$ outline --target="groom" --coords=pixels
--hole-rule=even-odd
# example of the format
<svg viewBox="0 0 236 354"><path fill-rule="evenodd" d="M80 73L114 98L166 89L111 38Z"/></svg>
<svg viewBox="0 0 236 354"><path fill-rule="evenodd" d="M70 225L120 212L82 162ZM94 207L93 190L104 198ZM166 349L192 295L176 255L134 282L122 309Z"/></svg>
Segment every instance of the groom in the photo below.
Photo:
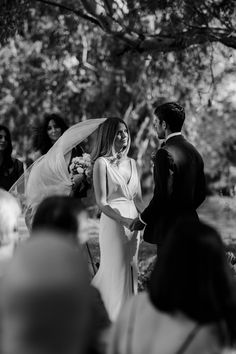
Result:
<svg viewBox="0 0 236 354"><path fill-rule="evenodd" d="M169 102L155 107L154 116L155 114L154 124L159 139L164 139L164 142L156 153L153 160L154 164L154 177L155 187L153 197L146 209L135 219L131 225L131 230L142 230L145 226L144 237L145 241L153 244L157 244L158 248L162 247L165 240L166 235L169 230L179 218L188 217L193 218L198 220L196 210L204 200L206 195L205 184L204 166L202 158L194 146L189 143L182 135L181 131L185 118L185 113L184 108L177 103L173 102Z"/></svg>

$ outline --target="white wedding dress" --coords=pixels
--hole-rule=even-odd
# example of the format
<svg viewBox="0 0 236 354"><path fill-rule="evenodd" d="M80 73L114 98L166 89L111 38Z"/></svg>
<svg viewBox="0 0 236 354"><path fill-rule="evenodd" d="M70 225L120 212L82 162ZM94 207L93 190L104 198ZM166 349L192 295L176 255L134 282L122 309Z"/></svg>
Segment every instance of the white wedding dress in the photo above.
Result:
<svg viewBox="0 0 236 354"><path fill-rule="evenodd" d="M122 306L132 295L137 293L138 275L137 261L140 233L137 231L132 232L119 223L102 213L100 221L99 243L100 245L100 267L92 282L92 283L101 293L105 306L112 321L116 320ZM132 173L128 185L115 164L110 162L109 158L99 157L105 161L107 168L107 176L103 178L107 178L107 201L110 206L124 217L133 219L137 217L138 213L134 201L135 196L139 188L139 179L135 161L131 159Z"/></svg>

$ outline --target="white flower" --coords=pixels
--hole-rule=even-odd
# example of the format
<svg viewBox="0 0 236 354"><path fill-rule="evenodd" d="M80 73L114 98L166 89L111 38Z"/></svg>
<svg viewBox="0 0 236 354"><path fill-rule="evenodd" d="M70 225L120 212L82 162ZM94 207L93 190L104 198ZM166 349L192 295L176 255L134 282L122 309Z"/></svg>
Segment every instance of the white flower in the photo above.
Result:
<svg viewBox="0 0 236 354"><path fill-rule="evenodd" d="M91 162L87 161L85 161L84 164L84 166L88 168L89 167L91 167Z"/></svg>
<svg viewBox="0 0 236 354"><path fill-rule="evenodd" d="M83 160L87 162L91 162L91 158L90 154L86 153L84 153L83 156Z"/></svg>
<svg viewBox="0 0 236 354"><path fill-rule="evenodd" d="M78 158L78 162L82 164L84 163L84 160L82 156L81 156Z"/></svg>
<svg viewBox="0 0 236 354"><path fill-rule="evenodd" d="M81 167L77 167L77 169L76 169L78 174L83 174L84 173L84 169Z"/></svg>

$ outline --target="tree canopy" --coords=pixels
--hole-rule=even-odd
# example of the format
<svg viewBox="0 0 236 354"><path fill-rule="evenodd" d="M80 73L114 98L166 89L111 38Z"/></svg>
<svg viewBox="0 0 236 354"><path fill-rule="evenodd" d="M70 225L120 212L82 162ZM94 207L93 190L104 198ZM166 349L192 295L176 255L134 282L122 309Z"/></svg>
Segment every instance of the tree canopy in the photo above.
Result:
<svg viewBox="0 0 236 354"><path fill-rule="evenodd" d="M31 8L37 7L37 3L46 6L56 7L63 11L74 14L78 19L83 19L98 27L114 40L121 42L123 45L123 51L132 50L142 53L145 52L164 52L179 51L194 45L216 42L218 42L235 49L236 48L235 17L235 0L117 0L81 0L79 3L72 0L1 0L1 19L2 25L1 31L5 31L4 35L0 36L3 40L14 32L22 23L22 18L27 12Z"/></svg>
<svg viewBox="0 0 236 354"><path fill-rule="evenodd" d="M57 0L53 1L39 0L0 0L0 79L1 83L0 98L0 121L8 125L12 131L17 153L22 156L32 150L31 139L33 126L48 112L59 112L71 125L80 120L111 115L123 117L128 123L133 137L132 152L139 162L144 177L150 175L150 161L143 156L150 156L157 143L152 126L152 104L156 101L177 100L185 106L187 115L185 132L202 153L206 162L206 172L213 183L228 179L229 164L234 160L236 127L234 115L236 90L234 84L236 80L235 67L235 1L188 0L113 0L95 1Z"/></svg>

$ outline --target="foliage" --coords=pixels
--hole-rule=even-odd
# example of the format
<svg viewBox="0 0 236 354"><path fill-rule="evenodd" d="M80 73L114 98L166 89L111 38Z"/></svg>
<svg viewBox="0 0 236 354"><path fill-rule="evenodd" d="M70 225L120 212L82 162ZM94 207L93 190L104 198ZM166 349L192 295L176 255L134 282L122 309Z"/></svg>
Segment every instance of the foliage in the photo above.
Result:
<svg viewBox="0 0 236 354"><path fill-rule="evenodd" d="M49 6L58 8L62 11L70 12L79 18L82 18L101 29L115 41L120 41L123 45L123 51L129 50L136 51L140 53L157 51L158 52L166 52L182 50L190 46L213 42L219 42L229 47L236 48L235 23L235 0L190 0L148 0L81 0L79 3L72 0L57 1L45 0L39 0L35 1L31 0L8 0L10 4L9 7L14 9L13 17L18 18L24 8L24 3L30 3L31 8L37 8L37 3L41 3L42 6ZM12 18L7 17L6 22L7 28L13 24ZM1 0L5 4L4 8L8 7L6 0Z"/></svg>
<svg viewBox="0 0 236 354"><path fill-rule="evenodd" d="M16 32L22 32L24 24L24 20L29 10L29 4L27 0L20 0L16 1L12 0L0 0L0 44L5 44L9 38L14 36Z"/></svg>
<svg viewBox="0 0 236 354"><path fill-rule="evenodd" d="M191 1L191 7L188 1L116 1L106 0L105 11L98 6L91 6L94 1L57 0L62 7L44 4L49 1L1 1L5 6L4 10L16 7L11 16L7 17L4 31L0 28L2 46L0 50L0 121L6 123L12 131L17 154L23 156L31 152L32 127L41 119L46 112L58 112L67 119L69 125L88 118L107 116L121 116L128 122L133 139L132 154L137 160L141 168L144 190L150 189L150 159L144 159L151 154L158 144L152 126L152 105L154 101L178 100L185 105L187 113L186 133L203 154L206 161L206 171L211 181L222 181L227 184L228 172L234 159L235 149L234 145L235 125L233 113L235 103L235 73L234 69L235 55L228 46L233 47L233 1L214 1L215 7L211 0ZM206 34L206 29L214 27L221 28L221 36ZM228 43L222 33L230 30L231 35ZM138 43L127 39L127 32L134 39L138 32ZM151 37L154 41L153 47L142 47L150 42ZM221 42L226 46L210 43L215 41ZM18 34L6 42L16 31ZM156 43L161 40L162 44L157 47ZM109 24L105 26L105 17ZM195 32L199 28L204 32Z"/></svg>

